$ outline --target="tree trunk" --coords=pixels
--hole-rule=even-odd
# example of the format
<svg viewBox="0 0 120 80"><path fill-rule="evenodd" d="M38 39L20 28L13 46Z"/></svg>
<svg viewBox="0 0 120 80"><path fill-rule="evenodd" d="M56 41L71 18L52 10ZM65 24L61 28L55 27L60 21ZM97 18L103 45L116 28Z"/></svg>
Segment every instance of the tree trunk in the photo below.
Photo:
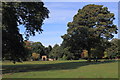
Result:
<svg viewBox="0 0 120 80"><path fill-rule="evenodd" d="M88 62L91 62L91 51L92 50L88 49Z"/></svg>
<svg viewBox="0 0 120 80"><path fill-rule="evenodd" d="M14 59L13 63L16 64L16 61Z"/></svg>

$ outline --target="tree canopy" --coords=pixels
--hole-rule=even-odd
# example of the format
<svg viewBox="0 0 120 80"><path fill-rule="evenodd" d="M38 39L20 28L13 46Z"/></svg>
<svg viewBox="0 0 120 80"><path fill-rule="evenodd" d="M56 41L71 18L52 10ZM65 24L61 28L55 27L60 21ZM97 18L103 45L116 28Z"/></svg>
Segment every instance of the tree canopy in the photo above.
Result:
<svg viewBox="0 0 120 80"><path fill-rule="evenodd" d="M43 43L38 42L34 42L33 44L32 42L31 49L32 53L37 53L41 55L45 55L45 50L44 52L45 47L41 44Z"/></svg>
<svg viewBox="0 0 120 80"><path fill-rule="evenodd" d="M45 18L48 18L49 11L45 6L44 8L44 3L42 2L2 2L2 23L3 21L2 26L3 27L2 30L3 34L2 35L2 42L3 40L2 45L3 49L2 52L3 50L2 54L3 52L3 57L5 57L5 55L9 55L13 61L13 59L15 60L19 58L20 58L24 57L22 55L24 54L23 39L22 35L19 32L18 26L21 25L23 25L25 27L26 31L25 30L26 39L30 38L28 37L36 34L34 33L37 32L41 33L43 31L41 27Z"/></svg>
<svg viewBox="0 0 120 80"><path fill-rule="evenodd" d="M98 5L90 4L85 6L81 9L79 9L77 14L73 17L73 21L68 23L67 35L66 33L63 37L62 35L63 41L62 45L63 44L66 46L64 47L69 47L71 48L71 52L74 53L79 53L82 51L80 50L86 49L88 52L89 60L91 56L91 50L92 48L96 48L96 46L100 46L104 39L105 40L109 40L113 38L115 33L116 35L117 33L117 28L115 24L114 26L113 20L115 19L114 14L109 11L107 7L103 7L103 5Z"/></svg>

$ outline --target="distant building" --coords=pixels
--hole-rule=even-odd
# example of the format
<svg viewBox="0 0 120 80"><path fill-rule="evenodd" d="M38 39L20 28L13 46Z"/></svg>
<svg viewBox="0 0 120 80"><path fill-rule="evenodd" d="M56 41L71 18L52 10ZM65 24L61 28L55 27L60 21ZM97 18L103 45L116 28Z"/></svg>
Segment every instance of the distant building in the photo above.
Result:
<svg viewBox="0 0 120 80"><path fill-rule="evenodd" d="M42 56L42 61L47 61L47 56L45 55Z"/></svg>

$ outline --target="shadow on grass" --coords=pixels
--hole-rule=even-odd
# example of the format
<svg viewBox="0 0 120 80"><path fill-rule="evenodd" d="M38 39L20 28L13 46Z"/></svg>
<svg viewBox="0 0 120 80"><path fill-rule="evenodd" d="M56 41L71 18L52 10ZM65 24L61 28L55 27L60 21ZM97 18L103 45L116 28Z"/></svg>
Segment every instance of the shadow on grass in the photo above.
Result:
<svg viewBox="0 0 120 80"><path fill-rule="evenodd" d="M50 64L29 64L25 65L27 64L19 65L3 65L3 67L1 68L3 68L2 72L3 74L12 73L27 72L37 71L41 71L56 70L63 70L72 69L76 69L76 68L89 65L102 64L110 63L117 62L116 60L109 60L111 61L97 62L91 62L83 61L77 62L79 61L73 62L66 62L62 63Z"/></svg>

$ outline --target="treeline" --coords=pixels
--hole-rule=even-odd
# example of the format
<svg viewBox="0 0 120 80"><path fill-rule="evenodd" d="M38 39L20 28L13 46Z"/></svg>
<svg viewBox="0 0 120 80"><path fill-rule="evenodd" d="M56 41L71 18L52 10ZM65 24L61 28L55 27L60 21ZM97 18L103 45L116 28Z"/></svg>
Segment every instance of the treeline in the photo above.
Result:
<svg viewBox="0 0 120 80"><path fill-rule="evenodd" d="M43 57L42 56L46 55L44 56L49 56L50 51L51 53L52 48L53 47L49 45L48 47L43 46L41 42L34 42L28 41L24 41L24 46L26 50L24 51L28 54L25 56L27 56L25 60L33 60L34 61L39 60Z"/></svg>
<svg viewBox="0 0 120 80"><path fill-rule="evenodd" d="M34 56L32 54L34 53L39 54L38 59L36 60L40 60L43 55L45 55L49 58L56 60L74 60L83 59L87 59L88 57L88 51L83 49L80 50L73 53L72 51L71 53L70 47L64 47L64 43L60 44L62 45L55 44L53 47L49 45L50 46L46 47L39 42L32 42L30 46L26 45L26 48L30 49L28 51L30 50L31 53L30 54L34 60ZM104 43L104 46L102 46L102 43L100 47L98 46L94 46L97 48L91 48L91 59L97 59L95 58L100 59L104 58L109 59L120 58L120 45L119 47L120 43L120 39L112 39L112 40L107 42L107 44ZM72 50L74 50L73 48Z"/></svg>
<svg viewBox="0 0 120 80"><path fill-rule="evenodd" d="M66 47L65 49L64 44L63 42L61 45L56 44L52 47L50 44L48 47L46 47L40 42L34 42L28 41L24 41L25 53L23 56L26 56L24 60L27 61L31 61L29 60L36 61L41 60L42 58L42 56L47 56L47 58L48 58L56 60L73 60L84 59L88 59L88 51L83 49L79 50L79 52L75 51L77 52L74 53L70 51L70 47ZM91 59L95 59L93 60L100 59L111 59L120 58L120 39L112 39L111 41L107 41L109 42L105 45L107 46L102 46L102 45L101 43L101 47L96 46L97 48L98 49L92 48L91 49ZM6 59L10 60L10 57L6 57Z"/></svg>

